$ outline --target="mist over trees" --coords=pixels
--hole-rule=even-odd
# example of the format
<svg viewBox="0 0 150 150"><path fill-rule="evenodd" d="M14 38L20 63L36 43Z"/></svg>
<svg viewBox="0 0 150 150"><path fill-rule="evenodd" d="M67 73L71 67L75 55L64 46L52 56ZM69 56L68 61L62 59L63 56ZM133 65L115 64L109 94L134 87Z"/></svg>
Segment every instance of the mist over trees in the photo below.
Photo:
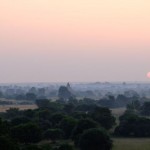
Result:
<svg viewBox="0 0 150 150"><path fill-rule="evenodd" d="M119 95L118 100L122 96L124 96L128 98L137 97L149 97L150 95L150 85L146 83L112 83L106 82L104 83L98 82L94 83L66 83L50 83L20 84L1 84L0 87L0 98L13 99L24 100L26 99L31 100L31 98L36 99L45 99L55 98L59 96L61 99L61 97L66 99L71 97L88 98L94 99L96 100L108 98L110 96L114 96L116 99Z"/></svg>
<svg viewBox="0 0 150 150"><path fill-rule="evenodd" d="M24 104L30 105L35 104L36 100L45 99L50 99L62 102L64 101L68 101L72 98L71 106L70 104L64 108L68 112L72 110L74 106L73 102L75 105L78 100L87 100L85 101L87 102L83 104L85 105L89 103L94 100L95 104L96 102L100 106L112 108L127 107L125 106L133 101L140 101L141 104L144 101L149 101L150 86L148 84L144 83L107 83L109 82L103 83L97 82L95 83L66 83L68 84L62 83L57 83L41 84L27 84L5 85L1 85L0 88L0 105L17 105L15 104L22 105L26 105ZM85 108L89 106L79 106L79 107L75 109L87 109ZM16 101L11 101L14 100Z"/></svg>

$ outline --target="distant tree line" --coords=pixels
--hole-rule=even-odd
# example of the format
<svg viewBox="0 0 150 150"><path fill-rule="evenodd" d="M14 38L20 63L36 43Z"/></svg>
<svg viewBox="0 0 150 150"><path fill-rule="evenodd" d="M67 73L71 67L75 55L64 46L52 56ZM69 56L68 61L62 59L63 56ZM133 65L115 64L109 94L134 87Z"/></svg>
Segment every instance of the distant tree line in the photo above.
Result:
<svg viewBox="0 0 150 150"><path fill-rule="evenodd" d="M39 88L35 87L27 88L27 90L21 88L14 89L10 87L1 87L0 92L0 98L5 98L6 99L5 101L8 99L12 99L17 100L20 104L22 99L26 101L26 103L33 103L38 99L50 99L52 96L54 99L58 99L61 101L67 101L72 98L73 99L82 99L84 98L94 100L97 105L104 107L113 108L124 107L133 101L137 100L141 102L149 100L150 99L143 96L140 96L137 92L131 89L132 90L127 90L123 92L125 93L119 94L114 94L110 92L105 93L105 95L103 94L94 94L94 91L90 90L80 91L74 91L70 85L69 83L65 86L61 86L57 89L59 90L49 90L48 87L43 88ZM0 99L0 105L4 104L4 101L3 101ZM95 91L95 93L103 92L103 90L101 91ZM7 102L6 104L11 104Z"/></svg>

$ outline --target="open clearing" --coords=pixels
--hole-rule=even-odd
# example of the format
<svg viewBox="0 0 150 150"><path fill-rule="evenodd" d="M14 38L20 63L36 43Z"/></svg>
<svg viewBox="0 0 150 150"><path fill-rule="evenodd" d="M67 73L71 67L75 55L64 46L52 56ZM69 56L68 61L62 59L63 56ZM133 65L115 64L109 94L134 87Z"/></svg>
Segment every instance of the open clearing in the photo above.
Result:
<svg viewBox="0 0 150 150"><path fill-rule="evenodd" d="M114 146L112 150L150 150L150 138L113 138L113 144ZM116 119L117 124L119 124L119 119L118 121L119 116L120 116L125 112L126 108L117 108L115 109L110 109L112 110L112 114L116 117L117 121Z"/></svg>
<svg viewBox="0 0 150 150"><path fill-rule="evenodd" d="M33 104L34 105L0 105L0 112L6 112L6 110L8 110L10 108L19 108L19 110L33 109L36 109L37 107L37 106Z"/></svg>
<svg viewBox="0 0 150 150"><path fill-rule="evenodd" d="M114 141L114 145L113 150L150 150L150 138L114 138L113 141Z"/></svg>
<svg viewBox="0 0 150 150"><path fill-rule="evenodd" d="M113 115L117 117L119 117L119 116L123 115L124 111L125 113L126 108L124 107L122 108L115 108L111 109Z"/></svg>

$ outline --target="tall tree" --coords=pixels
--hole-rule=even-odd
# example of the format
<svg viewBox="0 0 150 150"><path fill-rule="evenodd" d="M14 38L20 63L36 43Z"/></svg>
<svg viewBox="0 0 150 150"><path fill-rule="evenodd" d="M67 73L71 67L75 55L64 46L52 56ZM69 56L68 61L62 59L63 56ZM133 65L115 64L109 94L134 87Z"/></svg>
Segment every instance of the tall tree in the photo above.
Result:
<svg viewBox="0 0 150 150"><path fill-rule="evenodd" d="M93 128L93 129L86 130L82 135L79 142L79 146L81 150L111 150L112 148L112 139L111 141L110 137L107 132L103 129L102 128L96 129Z"/></svg>

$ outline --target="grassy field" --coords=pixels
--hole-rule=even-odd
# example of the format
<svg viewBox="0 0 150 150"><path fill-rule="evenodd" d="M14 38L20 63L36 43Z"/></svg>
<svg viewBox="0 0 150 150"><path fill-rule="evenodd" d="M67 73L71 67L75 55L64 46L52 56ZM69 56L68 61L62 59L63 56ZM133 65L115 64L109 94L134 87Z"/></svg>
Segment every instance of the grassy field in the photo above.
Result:
<svg viewBox="0 0 150 150"><path fill-rule="evenodd" d="M113 150L150 150L150 138L114 138L113 141L114 141L114 145Z"/></svg>
<svg viewBox="0 0 150 150"><path fill-rule="evenodd" d="M113 138L113 144L114 146L112 150L150 150L150 138ZM119 116L123 114L125 110L125 108L118 108L116 109L112 109L112 114L118 119L116 120L118 125L119 122L118 121Z"/></svg>

